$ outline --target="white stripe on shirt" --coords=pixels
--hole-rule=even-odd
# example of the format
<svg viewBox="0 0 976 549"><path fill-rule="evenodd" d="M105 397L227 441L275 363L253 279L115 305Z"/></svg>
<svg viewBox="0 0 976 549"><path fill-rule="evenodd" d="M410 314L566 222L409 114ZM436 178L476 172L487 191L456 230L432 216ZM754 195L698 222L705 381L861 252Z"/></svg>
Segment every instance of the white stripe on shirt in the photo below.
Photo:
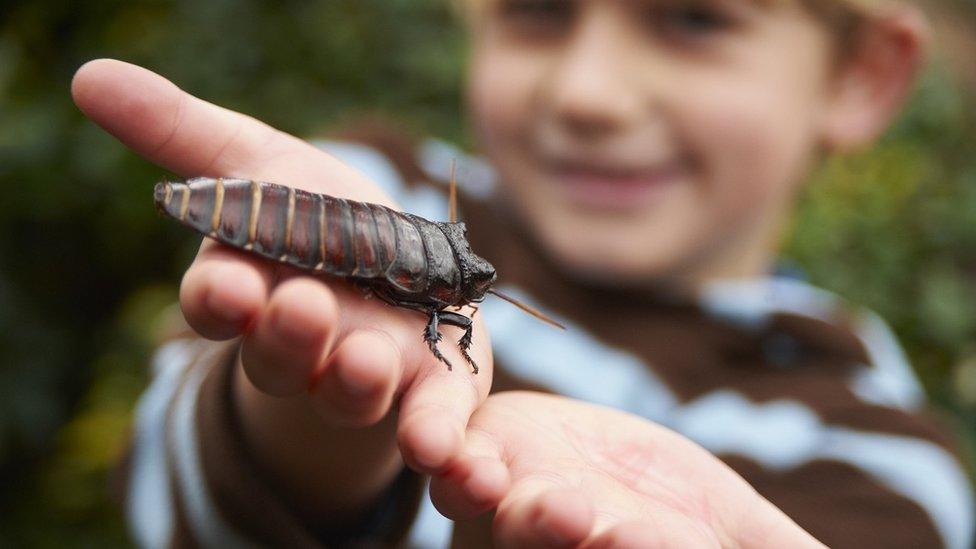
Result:
<svg viewBox="0 0 976 549"><path fill-rule="evenodd" d="M154 549L167 547L171 542L174 520L170 488L170 476L166 461L166 438L165 433L166 413L179 385L182 375L198 350L202 342L190 340L177 340L162 346L154 356L153 365L154 378L152 384L142 396L135 412L135 427L133 435L130 480L126 504L126 511L131 534L139 546Z"/></svg>
<svg viewBox="0 0 976 549"><path fill-rule="evenodd" d="M256 547L225 522L221 517L208 489L199 449L196 415L199 395L211 365L217 364L218 355L225 350L222 346L214 346L201 354L197 362L188 374L174 404L171 419L171 442L177 473L177 479L188 521L195 541L203 547L238 547L243 548Z"/></svg>

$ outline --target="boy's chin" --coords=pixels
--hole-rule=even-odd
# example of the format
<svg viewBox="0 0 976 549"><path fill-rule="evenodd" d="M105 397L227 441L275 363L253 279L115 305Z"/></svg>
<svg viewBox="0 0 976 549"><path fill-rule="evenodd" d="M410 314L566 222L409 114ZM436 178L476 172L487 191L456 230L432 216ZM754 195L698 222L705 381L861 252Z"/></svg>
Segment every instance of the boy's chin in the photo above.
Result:
<svg viewBox="0 0 976 549"><path fill-rule="evenodd" d="M639 253L635 250L621 251L609 246L599 247L589 250L579 248L571 249L551 243L546 247L551 260L561 271L574 280L588 286L614 290L653 291L665 290L682 293L681 287L692 285L691 278L682 267L683 263L673 256L666 253L656 255L652 253Z"/></svg>
<svg viewBox="0 0 976 549"><path fill-rule="evenodd" d="M695 273L710 247L702 235L702 225L685 222L689 218L703 217L696 214L680 215L691 210L679 201L672 211L662 212L656 209L638 213L593 215L565 207L556 197L527 196L519 203L541 205L529 211L519 211L524 227L551 264L574 280L593 286L620 289L674 288L694 285Z"/></svg>
<svg viewBox="0 0 976 549"><path fill-rule="evenodd" d="M603 269L594 269L588 266L567 265L564 271L571 279L584 286L605 291L629 293L648 296L669 296L678 300L683 296L691 296L695 294L693 285L688 280L664 271L653 270Z"/></svg>

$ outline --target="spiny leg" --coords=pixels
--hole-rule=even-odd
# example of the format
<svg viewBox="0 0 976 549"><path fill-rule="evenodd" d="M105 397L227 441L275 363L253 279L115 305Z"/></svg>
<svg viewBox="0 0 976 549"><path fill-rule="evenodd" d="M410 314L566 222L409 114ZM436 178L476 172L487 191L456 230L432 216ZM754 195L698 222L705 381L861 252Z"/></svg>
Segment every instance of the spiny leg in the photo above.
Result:
<svg viewBox="0 0 976 549"><path fill-rule="evenodd" d="M443 338L438 329L439 318L446 313L438 309L433 309L428 305L418 303L399 300L383 291L379 291L375 288L372 288L373 292L379 299L393 306L414 310L427 314L429 318L428 323L422 333L424 341L427 343L432 354L440 361L447 365L449 372L453 369L451 362L438 350L437 344Z"/></svg>
<svg viewBox="0 0 976 549"><path fill-rule="evenodd" d="M462 337L458 342L460 352L466 361L469 363L473 370L473 374L478 374L479 370L477 365L469 355L468 350L472 342L472 328L469 326Z"/></svg>
<svg viewBox="0 0 976 549"><path fill-rule="evenodd" d="M442 311L440 314L440 322L464 329L464 334L458 342L459 349L462 355L471 366L474 374L478 373L479 369L477 365L469 355L468 350L472 344L473 324L472 319L458 313Z"/></svg>
<svg viewBox="0 0 976 549"><path fill-rule="evenodd" d="M452 364L442 354L437 348L437 344L441 339L441 335L438 330L438 324L439 316L445 313L435 310L431 311L428 323L423 333L424 340L428 345L433 355L439 360L446 364L450 372L452 369Z"/></svg>
<svg viewBox="0 0 976 549"><path fill-rule="evenodd" d="M479 308L475 306L471 306L472 311L464 334L458 343L461 350L462 354L472 366L476 375L478 371L477 366L470 357L467 352L468 349L472 343L473 325L473 320L476 313L478 312Z"/></svg>

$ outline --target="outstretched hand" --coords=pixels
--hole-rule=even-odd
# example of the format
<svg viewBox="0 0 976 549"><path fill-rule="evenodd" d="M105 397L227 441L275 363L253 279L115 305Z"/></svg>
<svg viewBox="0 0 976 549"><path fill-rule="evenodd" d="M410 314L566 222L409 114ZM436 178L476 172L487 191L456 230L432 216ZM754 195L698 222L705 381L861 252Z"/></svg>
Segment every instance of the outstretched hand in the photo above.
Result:
<svg viewBox="0 0 976 549"><path fill-rule="evenodd" d="M445 467L459 451L469 416L486 397L493 376L486 332L476 319L471 356L482 368L477 376L460 367L451 372L431 355L421 336L426 320L423 315L364 298L359 292L340 281L314 278L206 239L181 282L180 302L188 324L207 339L226 340L243 336L241 362L251 384L261 394L304 399L329 424L355 426L376 424L398 403L397 440L407 463L422 472L435 472ZM307 143L242 114L232 112L189 95L164 78L145 69L119 61L97 60L80 67L71 85L76 105L90 118L132 150L160 166L184 176L234 177L274 182L319 193L394 206L388 198L362 174ZM442 328L445 336L441 349L456 366L466 364L452 343L462 335L459 329ZM147 205L153 182L146 181Z"/></svg>
<svg viewBox="0 0 976 549"><path fill-rule="evenodd" d="M680 435L641 418L618 411L565 398L527 392L505 392L490 396L469 422L464 455L448 473L432 480L431 497L440 511L455 520L468 519L497 507L494 523L495 543L512 547L823 547L714 456ZM488 533L467 531L468 535L486 537ZM461 537L467 527L460 523Z"/></svg>

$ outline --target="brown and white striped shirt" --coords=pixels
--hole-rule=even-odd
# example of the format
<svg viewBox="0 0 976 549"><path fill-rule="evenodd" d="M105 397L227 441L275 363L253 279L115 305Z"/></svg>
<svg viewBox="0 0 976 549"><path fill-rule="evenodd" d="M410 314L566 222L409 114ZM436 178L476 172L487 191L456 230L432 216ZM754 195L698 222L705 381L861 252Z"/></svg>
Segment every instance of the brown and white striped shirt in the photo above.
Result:
<svg viewBox="0 0 976 549"><path fill-rule="evenodd" d="M804 528L831 547L971 547L974 533L974 506L970 484L946 428L927 411L924 394L895 338L877 315L851 307L835 295L789 278L740 280L711 284L694 304L582 286L547 261L504 210L492 206L493 174L486 164L436 140L411 149L385 137L364 145L332 141L321 145L377 182L407 211L433 219L446 218L446 198L435 182L445 180L451 159L458 158L463 211L473 249L497 266L506 292L521 297L567 325L567 331L557 331L503 303L487 300L480 309L491 334L496 365L494 390L539 389L635 413L684 434L718 456ZM231 411L230 393L236 350L233 344L219 344L187 336L164 345L155 357L155 379L139 405L127 476L126 508L134 537L143 547L315 546L349 543L447 548L451 542L453 524L435 511L414 474L405 472L370 522L339 534L299 522L264 481L247 456ZM485 540L454 539L457 546L470 547Z"/></svg>

